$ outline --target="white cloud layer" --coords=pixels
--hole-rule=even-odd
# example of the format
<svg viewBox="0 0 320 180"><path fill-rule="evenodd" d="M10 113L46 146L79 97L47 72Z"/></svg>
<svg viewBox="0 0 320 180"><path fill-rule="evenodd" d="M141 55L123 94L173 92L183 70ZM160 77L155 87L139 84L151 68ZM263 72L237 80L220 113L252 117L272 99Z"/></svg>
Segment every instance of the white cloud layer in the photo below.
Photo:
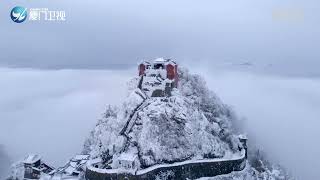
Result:
<svg viewBox="0 0 320 180"><path fill-rule="evenodd" d="M48 161L56 165L61 165L69 158L80 151L84 140L102 113L107 104L118 104L126 95L126 83L130 77L135 74L135 70L125 71L67 70L45 70L15 69L1 68L0 75L1 92L0 97L0 117L2 124L0 128L0 144L4 144L14 161L30 152L39 153ZM216 92L224 102L233 106L238 114L245 117L249 133L253 138L249 141L255 141L275 160L286 166L301 179L319 179L320 177L317 171L320 166L319 156L320 146L317 141L320 136L318 129L320 113L320 79L295 78L260 75L242 72L214 72L203 69L193 69L194 72L201 72L207 81L210 88Z"/></svg>
<svg viewBox="0 0 320 180"><path fill-rule="evenodd" d="M55 165L61 165L73 155L81 151L83 143L89 132L94 126L97 120L103 112L106 104L118 104L125 96L126 83L129 77L128 72L124 71L100 71L78 70L51 70L9 69L0 69L0 84L2 85L0 96L0 117L2 124L0 127L0 144L4 144L9 153L15 160L24 156L29 152L39 153L47 160Z"/></svg>
<svg viewBox="0 0 320 180"><path fill-rule="evenodd" d="M226 103L233 106L238 115L245 117L245 121L250 137L255 138L248 141L255 141L259 147L266 151L270 158L286 167L300 179L320 179L319 171L320 161L319 155L320 147L318 138L320 137L319 124L320 110L320 79L283 77L275 76L269 76L245 73L246 72L203 72L211 89L216 92L221 99Z"/></svg>

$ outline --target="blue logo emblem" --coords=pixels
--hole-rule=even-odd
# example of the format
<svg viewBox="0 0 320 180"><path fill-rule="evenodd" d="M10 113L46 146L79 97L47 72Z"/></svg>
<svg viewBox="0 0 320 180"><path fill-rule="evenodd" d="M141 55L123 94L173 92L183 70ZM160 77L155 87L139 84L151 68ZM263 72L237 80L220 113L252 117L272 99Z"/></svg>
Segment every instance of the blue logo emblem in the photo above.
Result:
<svg viewBox="0 0 320 180"><path fill-rule="evenodd" d="M22 7L18 6L14 7L11 11L11 14L10 15L12 20L17 23L21 23L25 21L27 17L27 8Z"/></svg>

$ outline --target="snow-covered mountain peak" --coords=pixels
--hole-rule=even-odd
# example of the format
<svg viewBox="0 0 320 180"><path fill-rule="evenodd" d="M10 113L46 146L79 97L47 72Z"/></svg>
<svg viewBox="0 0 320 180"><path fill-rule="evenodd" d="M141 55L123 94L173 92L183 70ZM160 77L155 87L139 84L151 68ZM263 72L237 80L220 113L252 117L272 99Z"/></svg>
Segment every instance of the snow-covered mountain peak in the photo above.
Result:
<svg viewBox="0 0 320 180"><path fill-rule="evenodd" d="M242 146L237 135L232 133L232 113L212 92L208 90L203 79L196 75L192 75L185 69L181 68L178 72L179 82L179 86L172 88L169 95L153 97L142 87L138 84L147 84L151 81L148 77L148 73L140 74L140 77L130 81L131 89L134 82L136 87L128 96L120 108L108 108L106 115L97 125L86 142L84 153L90 153L92 158L102 157L104 165L108 168L120 168L121 161L126 157L136 162L134 168L141 169L152 166L157 164L179 162L192 159L217 158L229 158L241 152ZM151 86L156 90L161 84Z"/></svg>
<svg viewBox="0 0 320 180"><path fill-rule="evenodd" d="M207 87L204 79L198 75L192 74L185 68L178 67L177 63L169 59L159 59L150 62L144 61L139 65L139 71L137 76L132 78L128 83L128 94L120 106L108 106L85 142L82 154L74 157L62 167L54 169L38 158L35 163L27 163L23 161L13 166L11 179L35 178L48 179L63 179L67 178L95 180L118 179L195 179L207 176L225 180L236 179L256 180L261 179L279 180L292 179L281 167L268 162L262 153L247 145L247 137L238 135L239 128L234 126L241 123L230 108L226 105L211 91ZM222 178L216 175L224 175Z"/></svg>

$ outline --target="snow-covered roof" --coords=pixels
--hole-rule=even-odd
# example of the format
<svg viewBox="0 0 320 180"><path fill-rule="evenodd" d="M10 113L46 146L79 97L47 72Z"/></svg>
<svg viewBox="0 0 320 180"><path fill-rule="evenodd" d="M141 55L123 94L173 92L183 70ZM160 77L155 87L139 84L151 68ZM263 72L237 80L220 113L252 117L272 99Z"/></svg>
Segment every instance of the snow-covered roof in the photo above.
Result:
<svg viewBox="0 0 320 180"><path fill-rule="evenodd" d="M167 61L163 58L158 58L154 60L154 63L163 63Z"/></svg>
<svg viewBox="0 0 320 180"><path fill-rule="evenodd" d="M88 160L89 156L90 155L83 155L79 154L81 155L77 155L71 159L74 161L87 160Z"/></svg>
<svg viewBox="0 0 320 180"><path fill-rule="evenodd" d="M174 65L178 64L176 62L170 59L158 58L155 59L150 61L142 60L138 65L142 64L146 65L150 65L161 64L166 65L170 64Z"/></svg>
<svg viewBox="0 0 320 180"><path fill-rule="evenodd" d="M246 135L245 134L241 134L237 136L241 139L248 139Z"/></svg>
<svg viewBox="0 0 320 180"><path fill-rule="evenodd" d="M70 175L77 170L75 169L77 168L71 166L67 167L64 171L66 171L64 172Z"/></svg>
<svg viewBox="0 0 320 180"><path fill-rule="evenodd" d="M166 62L165 65L172 64L172 65L176 65L176 62L171 60L170 60Z"/></svg>
<svg viewBox="0 0 320 180"><path fill-rule="evenodd" d="M176 62L170 59L158 58L154 60L154 64L161 63L166 64L164 65L171 64L176 65Z"/></svg>
<svg viewBox="0 0 320 180"><path fill-rule="evenodd" d="M138 64L140 65L141 64L150 65L151 63L145 60L143 60Z"/></svg>
<svg viewBox="0 0 320 180"><path fill-rule="evenodd" d="M39 155L31 154L27 156L23 161L23 163L28 164L32 164L36 162L41 159L41 156Z"/></svg>

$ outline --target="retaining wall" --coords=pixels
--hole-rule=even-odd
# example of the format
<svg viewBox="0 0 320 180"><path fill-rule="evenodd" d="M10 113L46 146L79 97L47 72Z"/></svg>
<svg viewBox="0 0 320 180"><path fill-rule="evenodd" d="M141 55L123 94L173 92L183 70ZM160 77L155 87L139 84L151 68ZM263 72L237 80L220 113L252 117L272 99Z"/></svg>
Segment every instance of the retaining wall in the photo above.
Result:
<svg viewBox="0 0 320 180"><path fill-rule="evenodd" d="M217 175L228 174L234 171L242 171L245 167L246 161L246 157L244 156L238 159L228 160L215 161L211 162L192 162L180 165L169 164L168 166L161 166L157 168L151 168L151 170L144 173L140 173L139 171L135 174L117 173L109 173L100 171L95 171L94 168L87 167L85 174L86 180L115 180L119 179L120 180L124 179L133 180L155 180L157 176L160 177L167 177L167 179L173 180L190 179L194 179L204 177L212 177ZM143 172L146 170L141 170Z"/></svg>

